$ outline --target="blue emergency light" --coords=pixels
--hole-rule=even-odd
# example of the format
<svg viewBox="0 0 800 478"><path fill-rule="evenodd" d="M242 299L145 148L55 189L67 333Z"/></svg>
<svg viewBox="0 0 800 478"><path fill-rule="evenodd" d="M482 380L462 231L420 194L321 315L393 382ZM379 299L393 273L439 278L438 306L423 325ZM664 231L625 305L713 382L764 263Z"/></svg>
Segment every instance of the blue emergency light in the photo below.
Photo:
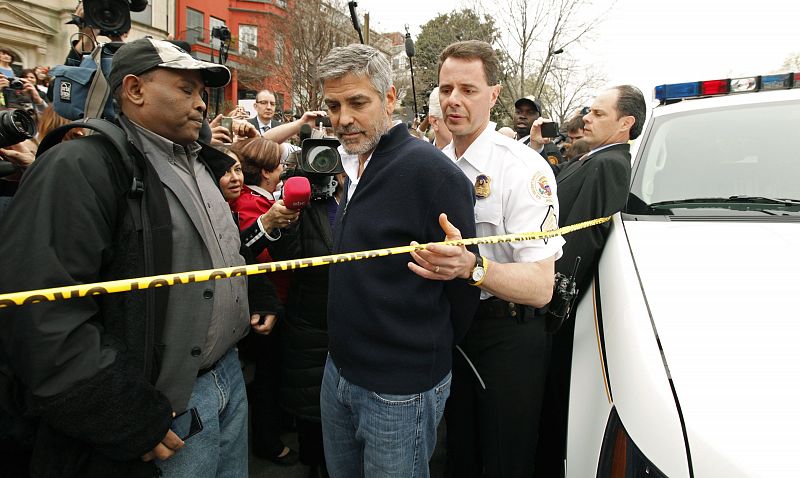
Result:
<svg viewBox="0 0 800 478"><path fill-rule="evenodd" d="M669 101L693 98L698 98L738 93L764 91L781 89L800 88L800 72L782 74L704 81L660 85L655 88L654 97L662 103Z"/></svg>

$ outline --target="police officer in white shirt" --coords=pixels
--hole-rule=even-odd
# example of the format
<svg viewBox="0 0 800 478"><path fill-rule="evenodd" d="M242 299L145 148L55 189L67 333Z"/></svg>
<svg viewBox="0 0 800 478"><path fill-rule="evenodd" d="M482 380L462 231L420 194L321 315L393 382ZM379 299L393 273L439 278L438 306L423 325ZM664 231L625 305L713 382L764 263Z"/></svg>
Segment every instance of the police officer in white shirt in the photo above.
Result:
<svg viewBox="0 0 800 478"><path fill-rule="evenodd" d="M480 255L473 254L463 247L430 245L426 250L413 253L409 268L420 276L436 280L466 280L482 289L481 304L469 331L454 357L452 387L446 410L448 463L449 476L531 477L533 470L533 452L536 448L541 397L546 371L549 340L543 319L534 317L534 308L546 305L552 297L555 260L560 256L564 238L556 237L550 239L479 246ZM477 235L483 236L557 229L558 205L555 178L546 161L530 148L495 131L495 124L489 121L490 111L501 91L498 82L499 62L491 46L481 41L465 41L450 45L439 56L440 99L446 125L453 134L453 141L443 150L464 172L475 185ZM447 240L461 238L460 233L442 214L440 221Z"/></svg>

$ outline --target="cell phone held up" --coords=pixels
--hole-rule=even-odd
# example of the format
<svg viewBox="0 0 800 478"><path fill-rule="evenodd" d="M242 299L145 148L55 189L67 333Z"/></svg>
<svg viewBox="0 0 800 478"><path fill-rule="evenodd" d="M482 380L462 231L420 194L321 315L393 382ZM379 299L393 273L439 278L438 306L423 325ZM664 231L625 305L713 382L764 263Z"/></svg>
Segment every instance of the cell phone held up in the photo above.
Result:
<svg viewBox="0 0 800 478"><path fill-rule="evenodd" d="M554 122L545 122L540 126L541 134L542 138L554 138L559 136L559 127L558 123Z"/></svg>
<svg viewBox="0 0 800 478"><path fill-rule="evenodd" d="M232 129L233 117L224 116L221 118L220 125L224 128L226 128L230 133Z"/></svg>

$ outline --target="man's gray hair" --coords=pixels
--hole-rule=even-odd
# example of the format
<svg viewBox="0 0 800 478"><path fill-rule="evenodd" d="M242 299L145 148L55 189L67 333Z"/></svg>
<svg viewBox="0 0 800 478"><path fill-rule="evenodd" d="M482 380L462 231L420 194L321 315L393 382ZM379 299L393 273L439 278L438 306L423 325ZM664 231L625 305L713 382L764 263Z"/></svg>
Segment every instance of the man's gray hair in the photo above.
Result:
<svg viewBox="0 0 800 478"><path fill-rule="evenodd" d="M317 78L321 85L326 81L338 79L348 75L367 77L376 91L380 94L383 100L392 85L392 70L389 61L385 55L373 47L359 44L352 44L344 47L335 47L329 53L318 65Z"/></svg>

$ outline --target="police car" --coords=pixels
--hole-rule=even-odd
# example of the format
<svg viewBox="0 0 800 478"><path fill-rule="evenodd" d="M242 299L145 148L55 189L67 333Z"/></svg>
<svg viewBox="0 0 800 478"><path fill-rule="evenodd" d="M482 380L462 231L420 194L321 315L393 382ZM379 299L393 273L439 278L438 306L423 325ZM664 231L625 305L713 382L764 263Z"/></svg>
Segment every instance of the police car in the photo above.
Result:
<svg viewBox="0 0 800 478"><path fill-rule="evenodd" d="M572 367L566 468L568 477L585 478L800 476L800 73L663 85L655 89L660 104L653 110L639 142L634 146L631 191L626 209L613 217L613 226L592 284L577 306Z"/></svg>

